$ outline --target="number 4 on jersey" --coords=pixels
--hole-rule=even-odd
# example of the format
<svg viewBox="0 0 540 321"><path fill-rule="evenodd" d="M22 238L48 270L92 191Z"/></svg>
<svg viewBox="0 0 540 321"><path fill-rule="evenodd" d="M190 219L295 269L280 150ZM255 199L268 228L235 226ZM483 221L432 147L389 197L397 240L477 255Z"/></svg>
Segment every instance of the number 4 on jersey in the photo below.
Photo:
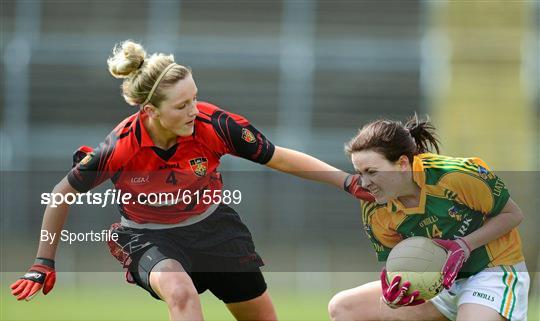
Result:
<svg viewBox="0 0 540 321"><path fill-rule="evenodd" d="M177 180L175 176L174 171L171 171L169 175L167 177L165 182L169 184L176 185L177 185Z"/></svg>

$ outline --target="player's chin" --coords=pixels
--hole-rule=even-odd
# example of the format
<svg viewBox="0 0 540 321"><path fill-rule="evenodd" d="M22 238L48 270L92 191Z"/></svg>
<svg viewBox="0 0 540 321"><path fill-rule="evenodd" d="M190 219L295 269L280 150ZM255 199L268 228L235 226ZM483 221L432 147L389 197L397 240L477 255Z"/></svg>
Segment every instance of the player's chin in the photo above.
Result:
<svg viewBox="0 0 540 321"><path fill-rule="evenodd" d="M192 135L194 131L194 127L192 126L185 126L185 127L177 131L176 132L177 135L183 137L191 136Z"/></svg>

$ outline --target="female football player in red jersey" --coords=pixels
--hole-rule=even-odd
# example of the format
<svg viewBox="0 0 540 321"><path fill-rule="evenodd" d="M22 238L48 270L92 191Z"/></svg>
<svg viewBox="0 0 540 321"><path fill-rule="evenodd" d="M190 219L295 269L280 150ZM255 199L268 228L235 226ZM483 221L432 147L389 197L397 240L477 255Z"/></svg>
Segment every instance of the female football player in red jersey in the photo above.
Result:
<svg viewBox="0 0 540 321"><path fill-rule="evenodd" d="M244 118L221 109L209 103L197 101L197 87L190 69L175 63L173 56L161 54L147 55L142 46L131 41L125 41L114 48L113 55L108 61L109 70L114 77L123 78L122 93L127 103L139 107L139 111L121 122L97 148L80 150L84 156L56 186L52 192L62 194L86 192L110 178L118 191L134 197L120 206L121 222L112 227L119 240L109 242L111 252L128 269L127 278L146 290L154 297L166 302L171 320L203 320L198 294L208 289L225 303L237 320L277 320L276 314L260 269L263 264L255 249L250 233L235 211L220 200L222 183L218 169L220 157L226 154L232 154L303 178L331 184L344 189L358 198L370 199L371 195L358 185L358 175L350 175L306 154L274 145ZM52 243L40 242L35 263L23 277L12 285L12 292L19 300L32 298L42 287L45 294L52 290L55 280L54 261L58 239ZM69 205L64 203L55 207L47 205L41 229L58 234L66 221ZM152 193L176 193L190 191L190 199L170 199L156 204L136 196ZM213 202L196 197L196 193L210 196Z"/></svg>
<svg viewBox="0 0 540 321"><path fill-rule="evenodd" d="M332 321L382 320L526 320L529 283L529 277L524 261L518 229L524 215L511 198L503 181L493 173L481 159L449 157L427 152L431 146L439 150L434 127L427 121L420 121L416 116L405 124L396 121L380 120L368 124L346 145L346 149L356 170L361 176L362 186L372 193L376 202L367 203L362 201L362 217L365 231L376 250L378 261L386 261L391 248L407 237L420 236L431 238L447 251L448 255L442 271L441 294L426 302L418 297L418 291L409 291L410 283L397 276L391 280L387 279L386 269L382 271L380 281L372 282L337 294L328 304Z"/></svg>

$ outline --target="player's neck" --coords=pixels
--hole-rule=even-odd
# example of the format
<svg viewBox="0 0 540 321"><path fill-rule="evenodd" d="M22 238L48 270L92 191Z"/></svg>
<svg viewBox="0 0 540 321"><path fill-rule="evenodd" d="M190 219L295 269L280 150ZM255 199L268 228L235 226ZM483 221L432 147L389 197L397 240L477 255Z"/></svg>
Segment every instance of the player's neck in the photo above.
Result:
<svg viewBox="0 0 540 321"><path fill-rule="evenodd" d="M167 150L171 147L176 144L177 138L176 134L166 129L161 126L158 121L155 121L149 118L145 118L147 119L143 123L145 127L155 146L165 150Z"/></svg>
<svg viewBox="0 0 540 321"><path fill-rule="evenodd" d="M421 188L411 179L410 183L409 183L404 187L402 196L399 196L398 199L406 208L415 208L419 206L420 202Z"/></svg>

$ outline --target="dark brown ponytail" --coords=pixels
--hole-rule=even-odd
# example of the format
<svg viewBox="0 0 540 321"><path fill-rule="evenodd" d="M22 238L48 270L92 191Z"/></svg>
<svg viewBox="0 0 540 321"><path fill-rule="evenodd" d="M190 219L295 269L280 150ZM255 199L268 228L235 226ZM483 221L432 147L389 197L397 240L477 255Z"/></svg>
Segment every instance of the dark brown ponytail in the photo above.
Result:
<svg viewBox="0 0 540 321"><path fill-rule="evenodd" d="M416 154L425 153L430 151L431 147L435 149L438 154L439 152L439 142L436 136L436 130L434 126L430 123L429 117L425 120L420 120L415 112L415 115L406 122L405 127L409 132L413 138L416 144L417 148Z"/></svg>
<svg viewBox="0 0 540 321"><path fill-rule="evenodd" d="M433 148L439 154L439 142L436 136L435 129L428 119L421 121L416 114L408 120L405 125L402 122L389 120L379 120L371 122L360 129L357 135L348 142L345 146L345 151L349 156L355 152L366 150L372 150L382 154L390 161L394 162L398 160L400 156L406 155L411 163L415 155L422 153L428 152Z"/></svg>

